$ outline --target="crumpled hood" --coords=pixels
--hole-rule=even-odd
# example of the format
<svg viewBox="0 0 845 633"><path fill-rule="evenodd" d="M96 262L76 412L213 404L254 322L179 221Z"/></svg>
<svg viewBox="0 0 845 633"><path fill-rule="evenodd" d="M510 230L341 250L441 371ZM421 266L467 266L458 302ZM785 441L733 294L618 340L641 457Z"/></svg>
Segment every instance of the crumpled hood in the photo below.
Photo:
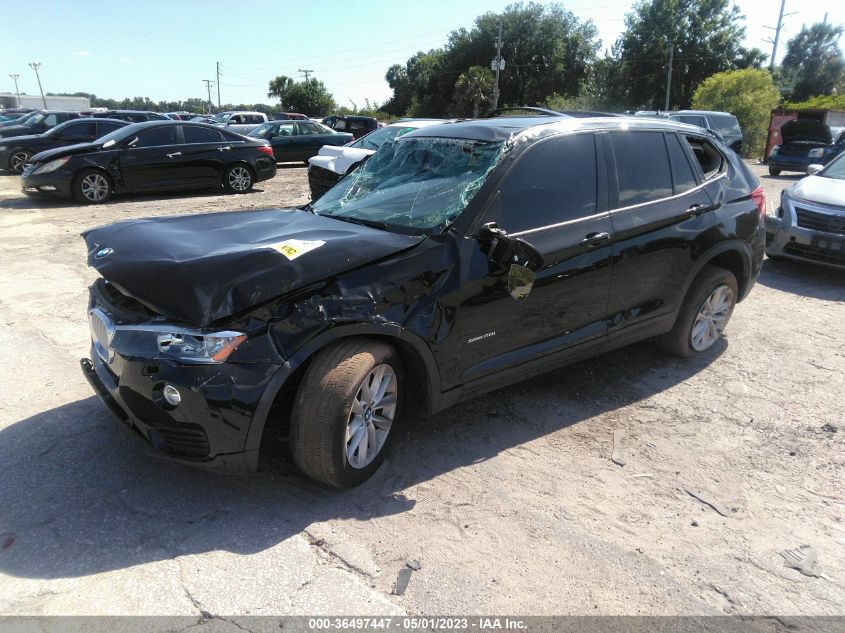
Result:
<svg viewBox="0 0 845 633"><path fill-rule="evenodd" d="M88 263L117 288L159 314L198 325L205 325L307 285L382 258L418 244L424 237L397 234L293 209L271 209L131 220L95 228L83 233L88 249Z"/></svg>
<svg viewBox="0 0 845 633"><path fill-rule="evenodd" d="M845 180L841 180L833 178L812 175L802 179L798 182L791 186L788 190L789 195L798 198L811 202L842 207L845 208Z"/></svg>
<svg viewBox="0 0 845 633"><path fill-rule="evenodd" d="M341 175L344 175L352 165L372 155L376 151L366 149L341 146L336 146L324 145L319 151L318 155L308 159L309 164L328 170Z"/></svg>
<svg viewBox="0 0 845 633"><path fill-rule="evenodd" d="M816 143L829 144L833 141L831 129L826 124L810 119L797 119L785 123L781 128L782 143L788 143L800 141Z"/></svg>

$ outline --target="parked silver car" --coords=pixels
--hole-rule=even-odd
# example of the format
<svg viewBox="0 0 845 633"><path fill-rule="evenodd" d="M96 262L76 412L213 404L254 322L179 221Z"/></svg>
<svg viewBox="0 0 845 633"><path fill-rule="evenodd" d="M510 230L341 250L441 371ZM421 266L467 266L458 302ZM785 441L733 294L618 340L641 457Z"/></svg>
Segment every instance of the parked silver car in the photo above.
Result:
<svg viewBox="0 0 845 633"><path fill-rule="evenodd" d="M230 131L245 135L260 125L268 121L266 113L251 111L227 111L215 114L212 120L212 125L223 128Z"/></svg>
<svg viewBox="0 0 845 633"><path fill-rule="evenodd" d="M766 217L766 252L769 257L797 259L845 269L845 153L841 155L825 166L815 164L808 166L809 175L782 191L780 207L771 210Z"/></svg>

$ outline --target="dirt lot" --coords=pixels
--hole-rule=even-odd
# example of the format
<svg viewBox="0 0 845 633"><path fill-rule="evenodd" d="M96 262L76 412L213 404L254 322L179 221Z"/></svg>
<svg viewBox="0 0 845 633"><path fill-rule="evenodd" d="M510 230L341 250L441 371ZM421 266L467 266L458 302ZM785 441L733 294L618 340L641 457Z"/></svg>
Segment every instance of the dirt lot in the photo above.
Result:
<svg viewBox="0 0 845 633"><path fill-rule="evenodd" d="M416 422L396 441L392 455L372 482L344 494L318 490L294 474L267 472L231 479L146 458L93 396L77 365L88 352L87 286L93 279L79 232L88 227L134 217L301 204L308 198L304 168L293 166L245 197L213 195L123 198L101 208L49 201L37 204L20 195L18 177L0 174L0 382L0 614L309 614L316 613L507 614L845 614L845 426L842 415L845 376L845 274L815 267L767 261L755 290L736 310L725 343L705 356L688 362L668 359L645 343L575 365ZM811 578L784 567L779 551L804 544L816 548L825 578ZM421 562L404 596L390 595L398 572L410 558ZM613 429L626 430L624 468L610 462ZM701 489L726 507L725 517L684 491ZM791 179L761 177L771 201Z"/></svg>

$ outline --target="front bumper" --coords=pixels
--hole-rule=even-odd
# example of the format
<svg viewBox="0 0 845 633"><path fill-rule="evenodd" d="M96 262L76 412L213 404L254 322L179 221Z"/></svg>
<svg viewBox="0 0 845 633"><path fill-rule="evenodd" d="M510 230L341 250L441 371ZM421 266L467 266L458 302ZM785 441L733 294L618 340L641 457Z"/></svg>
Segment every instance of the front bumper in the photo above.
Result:
<svg viewBox="0 0 845 633"><path fill-rule="evenodd" d="M841 269L845 268L845 208L837 210L804 201L795 201L790 198L784 198L778 217L766 216L765 220L766 234L766 254L773 257L782 257L814 263Z"/></svg>
<svg viewBox="0 0 845 633"><path fill-rule="evenodd" d="M52 195L66 197L71 197L71 186L72 174L66 173L61 169L55 171L47 174L35 174L33 166L27 166L24 170L21 176L21 182L22 192L28 195Z"/></svg>
<svg viewBox="0 0 845 633"><path fill-rule="evenodd" d="M167 361L151 361L128 359L116 353L109 363L104 362L92 346L91 359L81 359L83 373L94 390L108 408L154 456L195 466L231 472L250 472L257 468L258 446L246 440L263 396L279 366L260 364L183 365ZM176 407L169 406L160 395L164 384L174 385L182 395L182 402Z"/></svg>

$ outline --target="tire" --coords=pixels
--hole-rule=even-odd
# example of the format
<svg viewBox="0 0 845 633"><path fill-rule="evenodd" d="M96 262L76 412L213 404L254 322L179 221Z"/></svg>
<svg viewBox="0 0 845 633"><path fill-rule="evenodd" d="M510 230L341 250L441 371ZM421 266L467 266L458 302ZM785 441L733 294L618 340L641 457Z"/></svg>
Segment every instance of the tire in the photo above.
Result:
<svg viewBox="0 0 845 633"><path fill-rule="evenodd" d="M251 169L245 164L239 163L230 166L225 171L223 177L223 184L224 188L228 193L237 194L241 194L249 192L253 187L255 179Z"/></svg>
<svg viewBox="0 0 845 633"><path fill-rule="evenodd" d="M13 150L9 158L9 166L12 171L19 174L23 171L25 162L31 158L32 154L24 150Z"/></svg>
<svg viewBox="0 0 845 633"><path fill-rule="evenodd" d="M656 339L659 346L667 352L680 357L690 357L706 351L720 339L734 309L738 295L738 285L735 276L728 270L707 264L693 282L683 302L672 330ZM712 307L716 307L716 318L712 319L708 316Z"/></svg>
<svg viewBox="0 0 845 633"><path fill-rule="evenodd" d="M113 192L113 187L112 182L108 175L97 169L82 169L74 178L72 184L72 193L74 198L79 202L83 204L99 204L107 202L112 196Z"/></svg>
<svg viewBox="0 0 845 633"><path fill-rule="evenodd" d="M399 400L404 382L401 360L396 350L386 343L356 338L341 341L319 352L305 373L294 402L290 427L290 446L293 459L303 474L323 484L340 489L354 487L364 482L379 468L396 433L397 415L402 406ZM379 395L367 393L368 386L380 375L387 379L380 407L367 405Z"/></svg>
<svg viewBox="0 0 845 633"><path fill-rule="evenodd" d="M780 175L782 171L780 168L776 168L771 166L769 166L768 170L770 175L774 176L778 176Z"/></svg>

